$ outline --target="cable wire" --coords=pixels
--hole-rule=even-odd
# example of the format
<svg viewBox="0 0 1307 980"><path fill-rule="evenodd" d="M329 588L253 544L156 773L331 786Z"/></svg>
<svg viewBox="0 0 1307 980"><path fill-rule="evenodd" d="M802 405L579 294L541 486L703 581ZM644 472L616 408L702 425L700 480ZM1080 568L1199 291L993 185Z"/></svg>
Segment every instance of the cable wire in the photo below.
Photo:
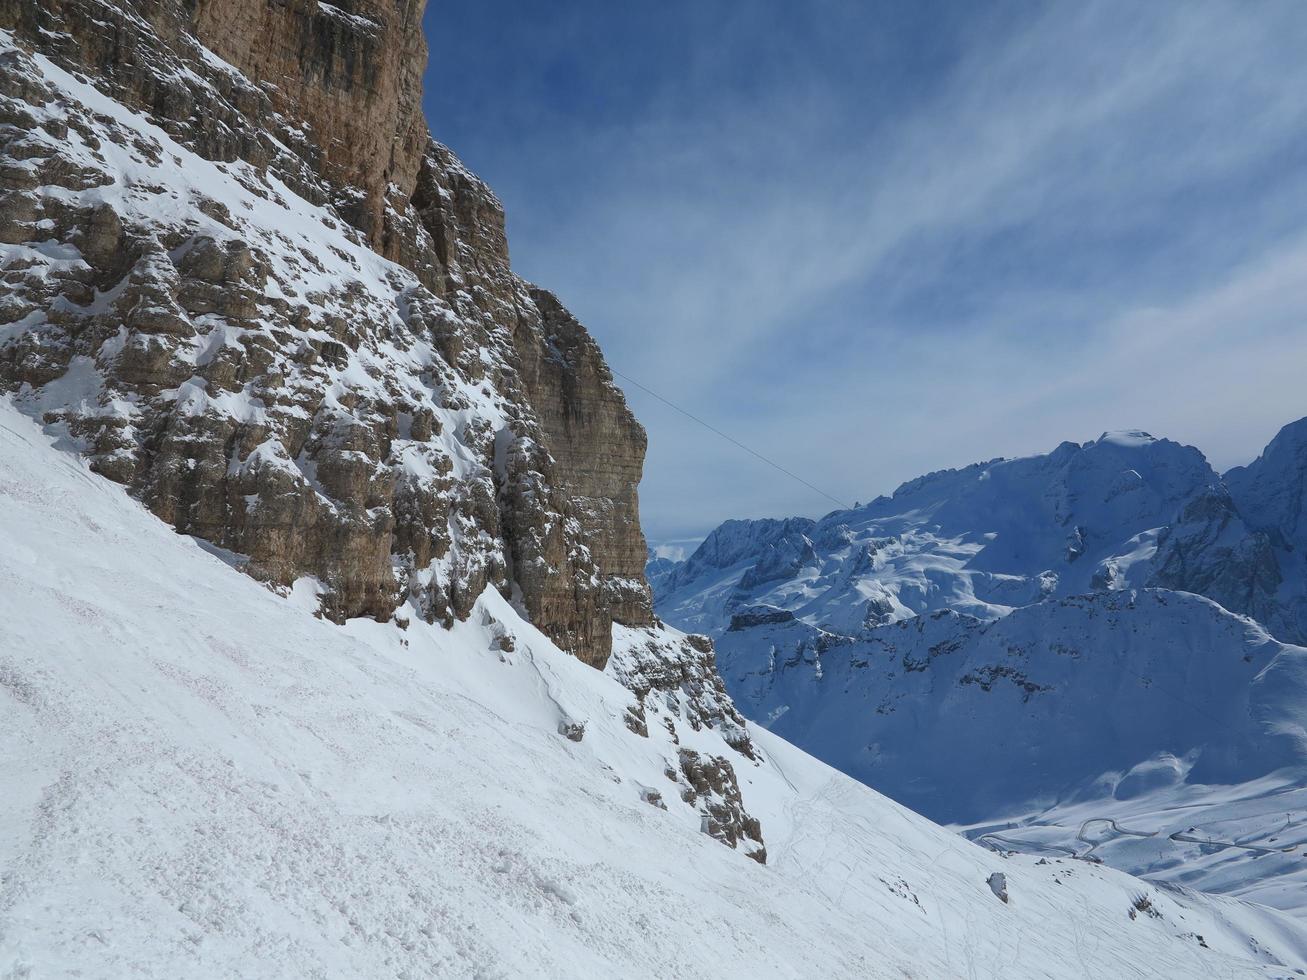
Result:
<svg viewBox="0 0 1307 980"><path fill-rule="evenodd" d="M690 419L706 429L748 453L845 510L853 509L848 504L823 490L709 423L671 401L632 377L610 368L613 374L632 384L664 404Z"/></svg>

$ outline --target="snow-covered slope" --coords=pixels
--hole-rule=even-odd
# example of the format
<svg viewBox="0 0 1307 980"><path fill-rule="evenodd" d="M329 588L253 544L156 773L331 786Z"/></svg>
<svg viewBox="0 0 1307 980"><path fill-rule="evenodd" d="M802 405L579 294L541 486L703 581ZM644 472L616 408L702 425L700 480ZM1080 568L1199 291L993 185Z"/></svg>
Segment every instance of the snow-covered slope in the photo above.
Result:
<svg viewBox="0 0 1307 980"><path fill-rule="evenodd" d="M1200 839L1230 840L1231 802L1265 798L1270 785L1307 800L1307 796L1307 649L1280 644L1256 624L1198 596L1161 590L1125 590L1037 603L990 623L944 610L868 631L858 641L823 632L779 610L759 606L740 614L718 643L720 668L743 711L830 764L937 820L966 824L1063 823L1062 832L1048 831L1035 839L1073 847L1083 818L1149 814L1144 830L1167 830L1144 854L1119 854L1132 870L1182 880L1307 911L1307 819L1284 819L1294 800L1278 800L1246 813L1236 839L1276 851L1294 844L1304 848L1268 856L1248 848L1202 862L1196 842L1168 840L1170 833L1201 827ZM1081 818L1055 818L1043 812L1058 807ZM1182 798L1184 813L1166 815Z"/></svg>
<svg viewBox="0 0 1307 980"><path fill-rule="evenodd" d="M1157 882L1166 882L1249 899L1304 917L1307 910L1307 790L1300 767L1232 785L1200 784L1163 778L1177 765L1164 757L1137 767L1118 795L1067 799L1050 807L1012 814L1006 819L960 828L967 836L996 849L1097 860Z"/></svg>
<svg viewBox="0 0 1307 980"><path fill-rule="evenodd" d="M28 418L0 403L0 835L0 974L25 977L100 976L884 976L888 977L1285 976L1307 964L1307 929L1259 906L1153 886L1091 863L995 855L931 824L760 730L754 763L736 762L745 807L762 822L770 853L764 866L700 833L704 817L663 770L678 747L740 758L717 730L683 725L675 747L654 705L646 738L630 729L631 690L560 651L492 589L480 596L471 618L450 628L353 620L341 628L315 617L304 588L283 599L233 569L196 539L176 535L73 455L56 451Z"/></svg>

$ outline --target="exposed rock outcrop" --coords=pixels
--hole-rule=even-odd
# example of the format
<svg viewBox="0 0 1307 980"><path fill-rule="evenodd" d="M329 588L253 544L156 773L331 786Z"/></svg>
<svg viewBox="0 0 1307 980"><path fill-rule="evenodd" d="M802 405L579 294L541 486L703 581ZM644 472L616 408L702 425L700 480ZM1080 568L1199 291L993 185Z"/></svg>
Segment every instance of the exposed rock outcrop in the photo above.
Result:
<svg viewBox="0 0 1307 980"><path fill-rule="evenodd" d="M649 715L658 715L676 740L676 721L685 724L693 731L712 729L719 732L728 745L747 758L755 759L756 751L749 736L745 720L733 702L718 671L712 642L705 636L679 634L658 624L650 627L616 627L612 659L606 671L634 693L637 701L629 711L628 726L636 731L647 730Z"/></svg>
<svg viewBox="0 0 1307 980"><path fill-rule="evenodd" d="M1264 620L1276 635L1290 642L1307 643L1307 595L1303 583L1307 582L1307 422L1306 418L1284 426L1256 460L1245 467L1236 467L1225 474L1224 479L1237 508L1246 523L1256 534L1264 536L1274 550L1283 581L1276 595L1277 607L1273 616Z"/></svg>
<svg viewBox="0 0 1307 980"><path fill-rule="evenodd" d="M0 388L80 445L98 472L127 486L166 522L247 558L247 571L279 587L315 577L325 615L387 618L407 599L430 619L462 618L487 584L518 595L533 621L564 647L600 668L609 656L612 622L651 623L636 493L646 442L590 337L553 297L520 280L509 267L502 207L488 188L427 134L419 102L425 50L419 2L222 0L0 1L0 29L11 32L1 64L0 238L6 245L0 336Z"/></svg>
<svg viewBox="0 0 1307 980"><path fill-rule="evenodd" d="M1175 522L1159 531L1151 585L1195 593L1212 598L1231 611L1249 616L1274 627L1280 617L1276 595L1283 579L1271 539L1267 533L1250 530L1242 520L1228 492L1222 487L1217 487L1197 496L1186 505Z"/></svg>
<svg viewBox="0 0 1307 980"><path fill-rule="evenodd" d="M466 617L487 587L513 599L552 641L632 688L628 727L647 737L651 721L667 731L671 767L712 836L762 859L761 830L744 809L732 763L720 754L687 763L678 733L715 730L748 761L758 757L717 672L710 642L665 629L653 617L636 496L647 442L593 339L552 294L523 281L510 268L503 207L489 188L428 134L420 109L425 52L421 0L0 0L0 390L87 456L93 470L122 485L176 530L213 542L232 562L278 590L307 589L333 621L365 616L407 627L411 613L446 625ZM585 738L585 722L565 717L558 732L574 742ZM503 630L493 646L503 659L516 640Z"/></svg>
<svg viewBox="0 0 1307 980"><path fill-rule="evenodd" d="M705 756L693 750L681 749L679 755L680 771L678 781L682 783L681 797L685 802L698 807L703 817L702 831L734 848L743 848L748 856L763 865L767 861L759 821L748 814L745 809L734 771L729 761L719 756Z"/></svg>

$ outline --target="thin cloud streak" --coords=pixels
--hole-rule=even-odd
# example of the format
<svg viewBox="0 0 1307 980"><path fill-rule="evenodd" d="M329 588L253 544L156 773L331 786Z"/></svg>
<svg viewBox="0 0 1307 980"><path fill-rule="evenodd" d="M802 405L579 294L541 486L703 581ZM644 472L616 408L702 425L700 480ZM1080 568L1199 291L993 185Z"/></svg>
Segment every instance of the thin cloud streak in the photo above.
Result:
<svg viewBox="0 0 1307 980"><path fill-rule="evenodd" d="M834 468L846 482L848 497L865 500L923 472L987 458L1047 451L1064 438L1083 442L1108 429L1137 427L1203 448L1218 471L1251 460L1281 425L1303 413L1301 371L1307 360L1307 335L1302 316L1307 249L1291 250L1182 308L1132 313L1100 329L1080 350L1022 357L1020 340L1006 338L998 344L969 338L944 350L922 338L895 346L893 362L912 366L904 380L878 387L855 414L833 411L812 417L796 415L770 429L770 444L784 447L805 473ZM728 516L818 515L828 509L824 500L778 484L776 478L742 455L733 459L727 446L700 463L678 449L695 441L688 430L651 445L650 475L685 489L703 484L731 486L748 505ZM703 525L672 523L672 538L704 532ZM828 387L857 392L847 377L827 377ZM959 377L958 361L968 364L965 376Z"/></svg>
<svg viewBox="0 0 1307 980"><path fill-rule="evenodd" d="M706 37L686 78L667 79L632 112L527 132L513 151L531 166L495 159L488 174L506 193L516 265L557 290L596 334L615 366L839 497L864 499L920 472L995 455L1040 450L1114 426L1140 426L1197 444L1222 466L1253 457L1276 426L1307 412L1284 367L1304 351L1307 305L1296 284L1307 217L1306 9L1292 3L1151 5L1052 5L1034 19L1010 13L955 26L957 54L927 79L876 78L843 64L826 71L816 56L778 53L747 92L708 84L755 53L749 33ZM633 389L628 395L652 435L642 508L654 539L698 535L725 517L817 512L825 504ZM825 12L857 27L856 6L822 5Z"/></svg>

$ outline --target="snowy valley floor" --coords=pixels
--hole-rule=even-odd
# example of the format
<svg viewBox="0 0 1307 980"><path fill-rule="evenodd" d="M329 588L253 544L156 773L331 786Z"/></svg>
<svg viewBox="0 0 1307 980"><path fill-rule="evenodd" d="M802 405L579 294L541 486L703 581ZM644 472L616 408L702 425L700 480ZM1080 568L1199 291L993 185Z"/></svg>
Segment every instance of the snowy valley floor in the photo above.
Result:
<svg viewBox="0 0 1307 980"><path fill-rule="evenodd" d="M1153 885L1082 861L998 856L920 818L760 730L752 731L766 761L737 765L747 808L761 820L770 858L764 867L699 832L689 808L643 803L646 789L671 789L662 772L668 745L630 732L621 719L632 695L613 680L561 653L493 592L454 630L357 622L337 628L238 573L190 538L179 537L0 401L0 896L0 976L481 977L513 976L1288 977L1307 964L1307 925L1259 906ZM726 752L717 734L702 731L686 741L705 752ZM585 738L573 743L557 732L564 719L585 721ZM1010 902L1000 902L986 881L1004 873ZM507 628L517 641L505 654L491 641Z"/></svg>
<svg viewBox="0 0 1307 980"><path fill-rule="evenodd" d="M1033 855L1091 857L1153 881L1182 884L1212 892L1246 898L1302 917L1307 914L1307 795L1301 773L1294 770L1231 786L1178 785L1119 800L1108 797L1066 803L1009 820L959 828L967 837L1001 850L1016 850Z"/></svg>

